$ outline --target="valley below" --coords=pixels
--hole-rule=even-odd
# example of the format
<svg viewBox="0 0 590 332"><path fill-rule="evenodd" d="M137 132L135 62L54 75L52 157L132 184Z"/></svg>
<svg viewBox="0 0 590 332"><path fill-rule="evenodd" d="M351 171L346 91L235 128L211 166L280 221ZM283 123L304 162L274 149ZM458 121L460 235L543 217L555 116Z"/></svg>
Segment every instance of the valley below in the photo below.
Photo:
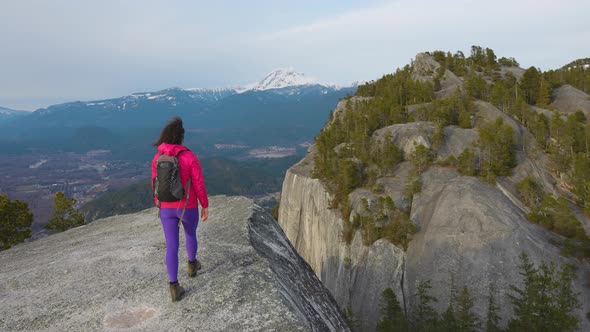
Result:
<svg viewBox="0 0 590 332"><path fill-rule="evenodd" d="M138 211L151 206L151 196L149 184L151 173L150 163L153 155L147 155L143 160L136 158L126 160L115 158L110 150L102 149L83 153L69 152L33 151L29 153L3 156L0 166L0 192L7 194L10 199L17 199L27 202L34 217L32 228L34 237L43 235L43 227L51 217L55 193L62 192L69 198L77 199L76 207L92 214L87 216L87 223L98 217L110 215L107 210L113 206L97 204L85 205L104 195L108 196L121 192L133 192L135 196L128 195L118 202L121 206L128 205L131 210L122 212ZM271 207L276 203L276 197L280 189L280 181L287 168L301 156L301 146L288 147L274 146L242 147L234 148L235 144L218 144L224 148L217 148L219 155L199 155L210 194L240 194L259 200L261 204ZM268 164L270 169L264 170L261 164ZM242 174L241 179L234 178ZM111 214L119 214L116 210ZM215 152L215 147L210 151Z"/></svg>

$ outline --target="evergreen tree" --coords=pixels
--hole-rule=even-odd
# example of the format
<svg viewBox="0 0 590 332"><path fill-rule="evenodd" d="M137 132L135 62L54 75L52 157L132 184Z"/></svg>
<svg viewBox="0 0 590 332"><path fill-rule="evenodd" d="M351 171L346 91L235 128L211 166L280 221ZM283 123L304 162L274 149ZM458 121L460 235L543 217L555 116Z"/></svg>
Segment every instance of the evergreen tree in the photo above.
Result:
<svg viewBox="0 0 590 332"><path fill-rule="evenodd" d="M397 165L398 163L402 161L402 151L397 147L393 141L392 135L390 132L385 135L383 142L383 146L381 152L381 156L375 158L377 163L380 167L382 171L386 170L391 169Z"/></svg>
<svg viewBox="0 0 590 332"><path fill-rule="evenodd" d="M64 231L74 227L80 226L85 224L84 218L82 214L74 208L76 202L75 198L67 199L63 192L57 192L54 198L54 211L49 223L45 227L46 229L51 230Z"/></svg>
<svg viewBox="0 0 590 332"><path fill-rule="evenodd" d="M474 152L467 148L459 155L457 162L458 171L462 174L469 176L476 176L476 164L475 166L476 157Z"/></svg>
<svg viewBox="0 0 590 332"><path fill-rule="evenodd" d="M526 328L533 327L532 323L535 319L534 314L535 306L534 302L537 290L537 271L526 253L523 252L519 257L520 262L518 266L520 275L522 276L523 282L523 286L522 288L512 285L510 287L512 294L507 294L513 305L514 318L509 322L509 330L517 332L522 331L528 331Z"/></svg>
<svg viewBox="0 0 590 332"><path fill-rule="evenodd" d="M431 136L432 148L434 151L438 151L445 139L444 132L444 127L440 126L436 126L434 133Z"/></svg>
<svg viewBox="0 0 590 332"><path fill-rule="evenodd" d="M415 151L411 154L410 158L415 168L416 174L420 174L426 170L430 165L432 161L432 157L431 152L428 148L421 144L415 147Z"/></svg>
<svg viewBox="0 0 590 332"><path fill-rule="evenodd" d="M512 293L509 297L513 305L514 317L509 323L509 331L573 331L577 329L579 323L573 312L581 306L572 287L572 283L575 277L574 271L567 266L557 273L554 265L543 262L536 269L524 251L520 256L519 272L523 278L523 287L511 286Z"/></svg>
<svg viewBox="0 0 590 332"><path fill-rule="evenodd" d="M458 326L457 321L455 315L455 307L451 304L450 304L446 311L442 314L441 320L439 324L438 330L442 332L453 332L457 331Z"/></svg>
<svg viewBox="0 0 590 332"><path fill-rule="evenodd" d="M450 289L449 304L446 310L443 314L441 320L439 324L439 330L446 332L453 332L457 331L458 325L456 314L457 309L458 293L455 282L454 276L451 274L450 283Z"/></svg>
<svg viewBox="0 0 590 332"><path fill-rule="evenodd" d="M566 173L570 168L572 161L572 148L574 144L574 138L568 130L566 123L559 113L555 112L551 118L549 125L549 130L550 136L553 140L549 147L549 151L551 160L554 164L558 173Z"/></svg>
<svg viewBox="0 0 590 332"><path fill-rule="evenodd" d="M487 83L483 77L475 73L470 73L466 79L464 83L465 89L468 95L469 96L476 99L487 100L490 88Z"/></svg>
<svg viewBox="0 0 590 332"><path fill-rule="evenodd" d="M575 184L574 190L573 191L578 197L584 201L584 204L587 211L590 211L590 159L588 153L578 153L574 161L572 180L571 182Z"/></svg>
<svg viewBox="0 0 590 332"><path fill-rule="evenodd" d="M490 284L488 299L487 315L486 326L486 332L500 332L501 330L499 326L500 319L499 312L499 308L496 302L495 294L496 290L494 282Z"/></svg>
<svg viewBox="0 0 590 332"><path fill-rule="evenodd" d="M497 58L493 50L489 48L487 48L485 49L486 53L486 69L489 71L498 69L498 65L496 61Z"/></svg>
<svg viewBox="0 0 590 332"><path fill-rule="evenodd" d="M23 241L31 235L31 229L30 229L33 219L33 214L29 211L27 203L17 200L11 200L4 194L0 194L0 249L8 249L13 245Z"/></svg>
<svg viewBox="0 0 590 332"><path fill-rule="evenodd" d="M518 67L519 65L519 64L512 56L511 58L501 57L498 61L500 65L511 67Z"/></svg>
<svg viewBox="0 0 590 332"><path fill-rule="evenodd" d="M575 240L586 242L590 241L580 221L576 218L571 209L567 200L562 197L556 199L550 194L546 194L537 208L531 211L527 217L531 221L568 238L577 239Z"/></svg>
<svg viewBox="0 0 590 332"><path fill-rule="evenodd" d="M519 195L523 202L529 207L534 209L538 206L543 198L543 189L539 183L532 177L529 176L519 183L517 184L517 188Z"/></svg>
<svg viewBox="0 0 590 332"><path fill-rule="evenodd" d="M505 113L509 109L512 103L512 99L511 92L505 85L504 81L500 80L495 82L491 90L490 101L491 103Z"/></svg>
<svg viewBox="0 0 590 332"><path fill-rule="evenodd" d="M571 331L577 329L579 323L577 318L573 315L573 311L579 308L581 305L577 298L578 294L573 291L572 284L575 279L575 269L571 266L565 266L558 274L556 297L556 301L555 316L550 319L555 319L555 326L562 328L565 331Z"/></svg>
<svg viewBox="0 0 590 332"><path fill-rule="evenodd" d="M508 125L504 123L502 118L497 118L496 123L489 123L482 125L479 129L481 154L480 163L480 169L482 174L488 181L493 182L496 176L505 176L511 174L511 170L515 165L516 161L514 149L514 130Z"/></svg>
<svg viewBox="0 0 590 332"><path fill-rule="evenodd" d="M376 328L377 332L398 332L408 331L408 325L403 311L395 294L391 288L387 288L382 292L381 313L381 320L378 321Z"/></svg>
<svg viewBox="0 0 590 332"><path fill-rule="evenodd" d="M547 149L549 142L549 121L544 114L533 112L532 116L528 116L527 119L526 125L531 133L535 138L536 141L542 149ZM531 113L529 110L529 114Z"/></svg>
<svg viewBox="0 0 590 332"><path fill-rule="evenodd" d="M438 320L438 315L433 307L433 303L438 302L436 298L428 294L432 287L429 280L425 281L418 281L416 288L417 288L417 293L415 294L416 300L413 310L414 316L414 330L418 332L427 331L436 331Z"/></svg>
<svg viewBox="0 0 590 332"><path fill-rule="evenodd" d="M433 79L433 84L435 93L436 92L441 90L441 82L439 77L437 76L436 75Z"/></svg>
<svg viewBox="0 0 590 332"><path fill-rule="evenodd" d="M520 86L524 94L525 99L527 103L531 105L536 105L539 93L540 81L540 75L538 71L535 67L530 67L524 72L520 82Z"/></svg>
<svg viewBox="0 0 590 332"><path fill-rule="evenodd" d="M457 323L457 327L456 331L461 332L473 332L479 330L480 323L478 318L473 311L474 304L469 291L465 286L459 294L457 301L456 318Z"/></svg>
<svg viewBox="0 0 590 332"><path fill-rule="evenodd" d="M362 321L354 315L351 306L347 306L349 307L346 307L343 313L344 318L348 324L348 325L352 330L356 330L361 328L362 326Z"/></svg>
<svg viewBox="0 0 590 332"><path fill-rule="evenodd" d="M541 78L539 84L539 90L537 99L536 104L538 107L548 109L550 108L551 98L551 87L547 81L543 78Z"/></svg>
<svg viewBox="0 0 590 332"><path fill-rule="evenodd" d="M475 65L481 69L481 67L485 65L486 60L486 56L482 47L476 45L472 45L471 48L471 52L470 59L474 65Z"/></svg>

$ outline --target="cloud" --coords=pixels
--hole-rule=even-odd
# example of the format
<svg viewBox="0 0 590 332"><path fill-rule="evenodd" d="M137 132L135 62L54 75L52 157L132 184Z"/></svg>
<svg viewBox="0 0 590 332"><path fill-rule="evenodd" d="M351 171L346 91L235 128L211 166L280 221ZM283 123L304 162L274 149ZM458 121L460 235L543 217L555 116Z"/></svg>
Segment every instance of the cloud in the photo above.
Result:
<svg viewBox="0 0 590 332"><path fill-rule="evenodd" d="M492 48L501 56L514 56L525 66L535 65L546 69L558 67L576 57L589 56L590 44L581 41L588 40L589 23L585 16L590 10L590 3L585 1L468 1L441 1L423 0L419 1L393 1L370 8L353 11L309 24L295 26L279 31L272 31L258 36L252 42L253 47L267 51L270 58L287 59L291 62L299 63L319 76L331 76L335 80L375 78L406 64L418 52L438 49L446 51L467 50L474 44Z"/></svg>
<svg viewBox="0 0 590 332"><path fill-rule="evenodd" d="M323 81L345 84L357 80L375 79L408 63L416 53L435 49L467 52L473 44L493 48L499 56L515 56L523 66L535 65L545 69L558 67L574 59L590 55L590 24L586 17L590 9L590 2L580 0L560 1L529 1L407 0L358 2L351 0L280 2L269 0L239 3L227 0L215 2L176 0L77 1L67 0L23 0L0 2L0 43L3 47L0 59L0 105L18 107L4 101L38 99L41 107L46 100L84 100L113 97L139 91L151 91L172 86L203 87L250 83L259 79L274 68L291 67Z"/></svg>

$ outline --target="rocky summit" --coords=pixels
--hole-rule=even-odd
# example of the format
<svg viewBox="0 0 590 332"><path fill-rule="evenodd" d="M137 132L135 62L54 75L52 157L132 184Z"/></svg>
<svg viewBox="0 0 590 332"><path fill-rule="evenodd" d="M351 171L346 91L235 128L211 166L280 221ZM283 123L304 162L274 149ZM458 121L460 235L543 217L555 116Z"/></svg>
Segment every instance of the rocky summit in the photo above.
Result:
<svg viewBox="0 0 590 332"><path fill-rule="evenodd" d="M165 244L156 208L134 214L111 217L33 242L22 244L0 253L0 331L276 331L345 331L349 330L333 298L319 281L310 267L295 251L274 220L247 198L216 196L211 199L210 219L198 227L199 250L198 257L204 266L195 279L186 278L186 254L182 245L179 256L179 282L188 290L181 302L170 302L167 276L164 262ZM185 240L181 230L181 244Z"/></svg>
<svg viewBox="0 0 590 332"><path fill-rule="evenodd" d="M576 331L590 331L590 294L589 287L590 265L588 259L566 254L563 244L564 237L531 220L531 207L539 209L538 205L526 203L520 188L526 179L536 184L545 197L562 197L562 201L585 233L590 234L590 219L572 202L578 200L570 191L574 184L568 171L556 172L553 152L544 148L521 121L524 115L510 113L506 108L470 95L472 81L485 74L474 69L460 79L448 70L439 70L441 65L430 54L420 53L412 65L365 87L363 93L341 101L305 157L287 171L282 190L278 222L298 252L311 266L342 308L349 308L359 331L375 331L377 323L382 318L381 295L386 288L392 289L406 317L415 319L419 282L428 281L432 287L430 294L438 300L432 307L441 315L452 302L452 287L469 288L473 301L473 311L479 321L486 322L490 289L495 289L500 327L505 328L514 316L510 297L512 286L521 287L523 283L519 270L519 254L525 252L536 267L543 262L559 267L573 266L577 274L571 285L581 305L571 311L578 323ZM510 146L514 155L514 167L492 181L462 172L457 161L472 153L476 161L483 155L482 128L493 123L506 127L513 141ZM555 123L578 110L586 114L587 94L568 85L553 90L554 100L550 110L525 104L522 112L534 116L538 113ZM402 85L395 85L396 80L404 81L404 77L411 77L403 84L415 84L414 92L420 89L418 82L437 82L437 89L427 100L413 99L405 105L390 103L394 95L403 100ZM383 237L371 237L379 227L385 235L388 225L394 224L401 229L404 219L398 216L404 212L415 229L408 244ZM439 120L454 107L469 109L461 126L455 121ZM495 74L518 79L526 71L511 64L495 69ZM416 170L424 162L417 154L420 144L432 162L423 173ZM404 156L393 166L383 166L385 157L397 155ZM388 140L397 148L388 154L379 149ZM390 200L397 214L385 215L387 200ZM578 111L579 124L588 120ZM456 106L466 100L471 101L465 106ZM412 191L416 182L420 189Z"/></svg>

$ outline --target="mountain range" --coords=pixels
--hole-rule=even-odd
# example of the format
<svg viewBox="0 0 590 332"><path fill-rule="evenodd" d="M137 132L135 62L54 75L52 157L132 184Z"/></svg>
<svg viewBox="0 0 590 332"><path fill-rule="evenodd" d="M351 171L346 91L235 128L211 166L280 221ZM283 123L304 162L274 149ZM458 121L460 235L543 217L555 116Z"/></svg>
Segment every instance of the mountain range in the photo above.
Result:
<svg viewBox="0 0 590 332"><path fill-rule="evenodd" d="M311 139L327 119L338 100L355 91L357 85L342 87L331 84L323 84L291 69L277 69L258 82L241 87L213 88L170 88L158 91L137 93L117 98L89 101L78 101L48 106L29 113L7 110L11 116L0 116L0 141L24 144L23 149L45 145L61 145L64 140L71 144L76 135L92 132L98 142L110 142L114 136L117 142L139 131L144 133L141 139L146 140L144 136L155 137L163 124L176 114L182 117L188 130L209 135L200 138L200 142L223 143L235 143L255 145L271 144L282 135L291 133L288 143L300 143ZM252 131L263 130L278 133L262 140ZM227 142L227 137L234 141Z"/></svg>
<svg viewBox="0 0 590 332"><path fill-rule="evenodd" d="M209 88L190 88L186 89L175 87L157 91L136 93L118 98L90 101L78 101L48 106L32 112L27 120L42 126L62 126L93 125L104 124L108 126L137 126L150 121L143 116L151 115L156 117L165 113L185 113L189 115L196 113L203 114L209 111L226 110L229 106L223 103L228 102L232 104L253 99L257 102L264 105L287 102L304 102L308 100L341 92L351 92L354 86L342 87L332 84L323 84L291 69L278 69L273 71L260 81L241 87ZM135 112L141 110L143 119L128 119L137 121L116 122L111 120L118 117L126 118L122 114ZM0 115L21 115L28 113L0 107Z"/></svg>

